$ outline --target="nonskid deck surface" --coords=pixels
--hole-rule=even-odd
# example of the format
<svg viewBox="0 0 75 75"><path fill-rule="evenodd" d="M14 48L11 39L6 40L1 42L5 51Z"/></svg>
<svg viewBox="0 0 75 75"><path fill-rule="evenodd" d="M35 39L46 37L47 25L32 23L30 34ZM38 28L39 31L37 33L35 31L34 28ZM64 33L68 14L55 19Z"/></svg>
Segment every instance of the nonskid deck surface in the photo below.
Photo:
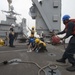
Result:
<svg viewBox="0 0 75 75"><path fill-rule="evenodd" d="M30 52L26 52L28 51L27 44L25 43L22 44L22 43L18 44L15 44L16 47L15 48L7 47L9 46L5 47L7 46L0 47L0 62L7 61L8 61L8 64L4 65L5 64L0 63L0 75L52 75L48 73L47 72L50 65L55 65L57 66L57 70L62 74L60 75L75 75L75 72L70 72L66 71L66 67L68 67L71 65L67 62L66 64L57 63L56 60L57 59L61 58L62 55L64 51L64 46L62 45L52 46L54 45L48 44L47 45L48 52L42 53ZM58 74L53 74L56 75ZM13 63L10 63L11 62Z"/></svg>

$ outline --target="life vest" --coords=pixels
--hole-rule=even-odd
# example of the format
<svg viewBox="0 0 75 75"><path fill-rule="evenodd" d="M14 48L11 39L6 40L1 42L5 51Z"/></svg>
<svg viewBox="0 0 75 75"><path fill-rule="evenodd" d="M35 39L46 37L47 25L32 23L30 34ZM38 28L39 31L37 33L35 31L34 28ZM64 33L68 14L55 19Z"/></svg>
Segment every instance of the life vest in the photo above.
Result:
<svg viewBox="0 0 75 75"><path fill-rule="evenodd" d="M34 34L34 30L31 30L31 34Z"/></svg>
<svg viewBox="0 0 75 75"><path fill-rule="evenodd" d="M31 33L30 37L34 37L34 35L35 31L33 30L31 30Z"/></svg>
<svg viewBox="0 0 75 75"><path fill-rule="evenodd" d="M30 37L34 37L34 34L31 34Z"/></svg>
<svg viewBox="0 0 75 75"><path fill-rule="evenodd" d="M43 46L47 46L46 45L43 41L40 40L39 44L41 44L42 42Z"/></svg>
<svg viewBox="0 0 75 75"><path fill-rule="evenodd" d="M65 31L66 33L68 28L68 24L69 22L73 22L75 24L75 19L70 19L68 23L67 23L65 24L66 28L65 26ZM75 35L75 25L74 27L72 33L72 35Z"/></svg>

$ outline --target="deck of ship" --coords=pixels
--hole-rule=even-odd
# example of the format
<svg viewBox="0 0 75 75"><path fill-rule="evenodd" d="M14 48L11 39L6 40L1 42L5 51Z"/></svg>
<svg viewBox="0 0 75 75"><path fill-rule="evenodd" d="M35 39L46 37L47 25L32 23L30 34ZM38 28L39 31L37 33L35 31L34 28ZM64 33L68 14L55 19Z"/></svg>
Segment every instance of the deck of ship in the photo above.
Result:
<svg viewBox="0 0 75 75"><path fill-rule="evenodd" d="M71 65L67 62L66 64L57 63L56 60L57 59L61 58L62 55L64 51L64 49L63 45L54 46L50 44L47 44L47 46L48 52L43 53L29 52L28 54L27 49L28 51L26 43L19 43L21 44L16 44L16 47L15 48L11 48L7 46L0 47L0 62L2 62L6 60L9 61L16 60L17 58L16 64L15 62L10 64L9 62L7 65L4 65L0 63L0 75L50 75L52 74L47 73L49 74L44 73L45 68L49 65L52 64L58 65L56 66L59 68L57 68L61 74L62 75L75 75L75 72L70 72L66 71L66 67L68 67ZM58 74L54 74L52 75L57 75Z"/></svg>

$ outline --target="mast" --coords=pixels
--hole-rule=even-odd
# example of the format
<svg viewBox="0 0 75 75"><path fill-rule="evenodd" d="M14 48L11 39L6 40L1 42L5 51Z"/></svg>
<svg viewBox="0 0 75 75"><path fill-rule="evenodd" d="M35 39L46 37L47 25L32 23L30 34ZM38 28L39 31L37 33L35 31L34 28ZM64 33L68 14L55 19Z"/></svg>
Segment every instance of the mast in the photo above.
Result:
<svg viewBox="0 0 75 75"><path fill-rule="evenodd" d="M9 10L10 12L10 6L12 2L12 0L7 0L8 2Z"/></svg>

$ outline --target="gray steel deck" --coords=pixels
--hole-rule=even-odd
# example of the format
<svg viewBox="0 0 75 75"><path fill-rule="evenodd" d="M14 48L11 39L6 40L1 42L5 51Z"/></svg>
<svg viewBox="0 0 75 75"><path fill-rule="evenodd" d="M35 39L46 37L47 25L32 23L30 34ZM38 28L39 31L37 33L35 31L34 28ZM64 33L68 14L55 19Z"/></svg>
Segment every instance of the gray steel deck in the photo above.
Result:
<svg viewBox="0 0 75 75"><path fill-rule="evenodd" d="M44 71L41 71L39 70L50 64L56 64L58 67L59 72L60 70L61 75L75 75L75 72L70 72L66 71L66 67L69 67L70 65L67 61L67 64L64 64L58 63L57 64L56 59L62 58L61 57L64 51L64 47L61 45L62 46L57 45L59 46L55 46L48 44L47 46L48 52L42 53L31 52L29 53L26 51L28 50L26 44L22 43L24 44L17 44L15 48L5 47L7 46L1 47L0 48L0 62L2 62L6 60L9 61L13 59L20 59L22 63L15 64L15 62L13 65L13 63L5 65L0 64L0 75L45 75ZM56 75L55 73L54 75Z"/></svg>

